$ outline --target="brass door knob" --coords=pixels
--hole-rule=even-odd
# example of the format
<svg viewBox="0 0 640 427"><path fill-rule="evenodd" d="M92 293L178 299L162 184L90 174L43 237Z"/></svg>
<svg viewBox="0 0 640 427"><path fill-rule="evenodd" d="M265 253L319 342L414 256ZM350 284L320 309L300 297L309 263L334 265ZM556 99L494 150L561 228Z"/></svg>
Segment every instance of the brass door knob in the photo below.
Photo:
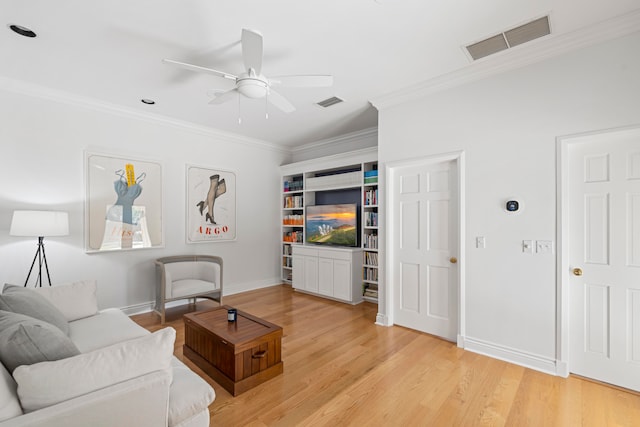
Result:
<svg viewBox="0 0 640 427"><path fill-rule="evenodd" d="M451 262L449 263L456 264L458 260L457 259L456 257L451 257L449 261Z"/></svg>
<svg viewBox="0 0 640 427"><path fill-rule="evenodd" d="M583 274L583 272L581 268L574 268L572 271L573 275L578 276L582 276Z"/></svg>

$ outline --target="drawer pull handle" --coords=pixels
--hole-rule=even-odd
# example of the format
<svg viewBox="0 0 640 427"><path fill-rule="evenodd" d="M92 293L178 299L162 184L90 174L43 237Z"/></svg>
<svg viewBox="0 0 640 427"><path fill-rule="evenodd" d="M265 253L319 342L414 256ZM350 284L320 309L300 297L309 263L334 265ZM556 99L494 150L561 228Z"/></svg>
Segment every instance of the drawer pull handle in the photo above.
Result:
<svg viewBox="0 0 640 427"><path fill-rule="evenodd" d="M256 359L260 358L264 358L266 356L267 352L265 349L264 351L260 351L252 355L252 358Z"/></svg>

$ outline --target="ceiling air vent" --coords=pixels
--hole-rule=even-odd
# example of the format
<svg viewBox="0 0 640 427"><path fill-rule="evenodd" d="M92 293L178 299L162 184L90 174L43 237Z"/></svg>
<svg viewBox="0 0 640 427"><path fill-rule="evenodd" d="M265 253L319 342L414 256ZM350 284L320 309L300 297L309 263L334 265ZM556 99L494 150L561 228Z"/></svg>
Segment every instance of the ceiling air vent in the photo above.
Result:
<svg viewBox="0 0 640 427"><path fill-rule="evenodd" d="M335 96L326 99L317 103L317 105L322 106L320 107L326 108L342 102L344 102L344 100Z"/></svg>
<svg viewBox="0 0 640 427"><path fill-rule="evenodd" d="M545 16L499 34L473 44L465 47L474 61L498 52L530 41L550 34L549 16Z"/></svg>

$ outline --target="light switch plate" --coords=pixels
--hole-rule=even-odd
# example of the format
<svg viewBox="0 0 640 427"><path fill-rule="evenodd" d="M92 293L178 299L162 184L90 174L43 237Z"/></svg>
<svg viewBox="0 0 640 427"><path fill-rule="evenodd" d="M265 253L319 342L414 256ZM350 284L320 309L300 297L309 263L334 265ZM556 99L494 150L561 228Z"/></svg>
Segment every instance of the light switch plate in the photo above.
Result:
<svg viewBox="0 0 640 427"><path fill-rule="evenodd" d="M542 240L538 240L536 243L536 253L539 254L553 254L553 243L552 241Z"/></svg>
<svg viewBox="0 0 640 427"><path fill-rule="evenodd" d="M533 240L523 240L522 243L522 249L523 253L533 254L534 250Z"/></svg>
<svg viewBox="0 0 640 427"><path fill-rule="evenodd" d="M476 248L482 249L486 248L485 237L483 236L479 236L477 237L476 238Z"/></svg>

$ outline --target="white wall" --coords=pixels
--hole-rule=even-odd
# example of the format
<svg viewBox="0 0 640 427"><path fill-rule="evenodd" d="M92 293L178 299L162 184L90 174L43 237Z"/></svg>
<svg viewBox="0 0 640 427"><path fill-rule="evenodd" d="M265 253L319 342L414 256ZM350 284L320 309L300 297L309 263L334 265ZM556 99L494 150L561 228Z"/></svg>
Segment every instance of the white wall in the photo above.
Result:
<svg viewBox="0 0 640 427"><path fill-rule="evenodd" d="M247 143L215 134L102 110L2 91L0 95L0 251L0 283L23 284L36 248L36 238L8 237L12 213L16 209L56 209L70 211L70 236L44 239L53 283L94 278L98 280L100 307L124 307L147 303L154 298L155 276L153 260L162 256L193 253L203 253L221 255L225 261L224 280L227 294L279 283L279 206L280 194L278 166L288 160L289 155L268 145ZM83 249L84 151L88 149L140 157L162 162L164 170L164 212L165 248L94 254L86 254ZM192 164L235 171L237 178L237 241L191 245L185 244L185 164Z"/></svg>
<svg viewBox="0 0 640 427"><path fill-rule="evenodd" d="M523 356L553 363L556 357L556 255L528 255L521 252L522 239L556 240L556 136L640 124L640 33L587 48L550 60L428 96L421 100L382 109L379 115L379 157L382 170L387 162L461 150L466 153L466 252L460 255L466 259L466 301L465 322L466 338L485 345L488 351L504 357L502 350L514 350L513 359ZM504 200L515 195L526 205L521 213L512 216L503 211ZM475 236L486 236L486 249L475 249ZM394 233L387 223L387 233Z"/></svg>

